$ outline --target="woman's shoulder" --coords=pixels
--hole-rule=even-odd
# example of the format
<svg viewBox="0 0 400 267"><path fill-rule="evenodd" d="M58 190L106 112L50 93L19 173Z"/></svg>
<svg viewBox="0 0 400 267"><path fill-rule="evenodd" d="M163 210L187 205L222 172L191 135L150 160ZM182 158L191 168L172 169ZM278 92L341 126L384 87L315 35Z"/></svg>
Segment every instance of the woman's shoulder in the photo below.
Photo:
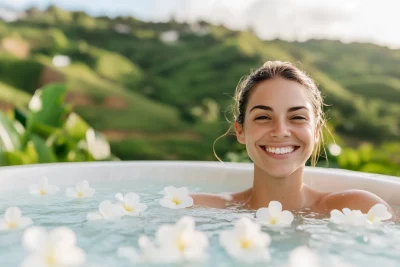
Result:
<svg viewBox="0 0 400 267"><path fill-rule="evenodd" d="M319 206L326 208L327 210L331 210L336 209L341 210L344 208L348 208L354 210L360 210L364 213L367 213L371 207L372 207L376 204L383 204L388 207L389 211L393 213L393 209L382 199L376 195L370 192L363 190L351 189L353 190L346 190L341 192L327 193L323 196L319 204Z"/></svg>

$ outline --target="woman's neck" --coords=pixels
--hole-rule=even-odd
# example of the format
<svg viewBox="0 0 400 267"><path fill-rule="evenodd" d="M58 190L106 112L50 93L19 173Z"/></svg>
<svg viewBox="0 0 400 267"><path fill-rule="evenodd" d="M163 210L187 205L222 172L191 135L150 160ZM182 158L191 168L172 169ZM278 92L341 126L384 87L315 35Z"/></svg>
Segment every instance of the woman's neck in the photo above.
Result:
<svg viewBox="0 0 400 267"><path fill-rule="evenodd" d="M268 207L270 201L279 201L285 210L298 210L304 207L306 200L306 195L307 187L303 185L303 179L304 167L301 167L289 176L284 178L271 177L261 169L254 165L254 177L253 186L250 198L248 202L248 209L258 209L262 207Z"/></svg>

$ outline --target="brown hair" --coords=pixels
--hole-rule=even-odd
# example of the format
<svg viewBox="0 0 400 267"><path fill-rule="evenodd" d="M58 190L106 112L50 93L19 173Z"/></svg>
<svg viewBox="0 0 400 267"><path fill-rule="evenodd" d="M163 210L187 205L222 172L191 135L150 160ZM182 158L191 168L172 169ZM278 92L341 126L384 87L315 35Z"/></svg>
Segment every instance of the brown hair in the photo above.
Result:
<svg viewBox="0 0 400 267"><path fill-rule="evenodd" d="M288 62L274 61L266 61L263 66L240 80L237 86L234 98L235 102L233 106L231 107L234 118L236 122L243 126L245 119L245 113L250 94L255 86L263 81L278 78L282 78L287 80L294 81L304 86L308 93L308 96L314 110L316 119L316 127L318 127L319 135L319 142L316 144L312 153L311 161L311 165L315 166L322 147L323 147L323 128L325 125L325 118L323 110L324 105L322 95L312 78L307 75L307 74ZM218 138L216 141L220 138L231 132L232 125L225 134Z"/></svg>

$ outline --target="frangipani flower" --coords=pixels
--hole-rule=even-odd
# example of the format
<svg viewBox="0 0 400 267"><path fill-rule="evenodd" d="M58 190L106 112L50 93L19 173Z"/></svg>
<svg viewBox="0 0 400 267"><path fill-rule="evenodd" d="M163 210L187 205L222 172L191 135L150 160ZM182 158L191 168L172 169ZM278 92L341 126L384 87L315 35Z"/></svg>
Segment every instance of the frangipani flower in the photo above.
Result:
<svg viewBox="0 0 400 267"><path fill-rule="evenodd" d="M164 188L164 196L165 197L160 200L160 204L161 206L173 209L179 209L193 206L193 199L189 196L189 192L187 188L186 187L176 188L172 186L169 186Z"/></svg>
<svg viewBox="0 0 400 267"><path fill-rule="evenodd" d="M147 236L141 236L138 242L140 249L139 253L134 247L119 247L117 253L119 257L127 258L130 262L134 264L139 263L170 263L175 262L180 260L180 255L174 251L169 250L165 248L160 248L155 245Z"/></svg>
<svg viewBox="0 0 400 267"><path fill-rule="evenodd" d="M87 219L90 220L103 220L101 219L109 220L120 219L123 215L122 211L119 205L115 204L114 204L109 200L105 200L100 203L98 212L92 212L87 214Z"/></svg>
<svg viewBox="0 0 400 267"><path fill-rule="evenodd" d="M40 227L31 227L24 231L23 240L23 246L30 254L24 261L20 267L69 267L82 266L85 262L85 252L76 246L76 235L71 229L64 227L56 228L49 233L44 229Z"/></svg>
<svg viewBox="0 0 400 267"><path fill-rule="evenodd" d="M158 229L156 235L156 239L157 243L163 251L167 251L170 257L176 258L177 256L183 260L192 261L202 260L207 256L205 251L209 244L207 236L203 232L195 230L195 222L194 217L184 216L174 225L161 225Z"/></svg>
<svg viewBox="0 0 400 267"><path fill-rule="evenodd" d="M147 205L142 203L140 203L140 198L136 193L132 192L130 192L124 196L120 193L118 193L114 196L120 201L120 204L122 208L123 213L126 215L134 216L138 216L141 212L147 209Z"/></svg>
<svg viewBox="0 0 400 267"><path fill-rule="evenodd" d="M262 262L266 262L270 260L270 254L268 248L271 241L270 237L267 233L263 233L259 224L253 222L248 218L244 217L236 221L234 229L230 230L225 230L220 233L219 238L220 243L230 255L242 261L247 263Z"/></svg>
<svg viewBox="0 0 400 267"><path fill-rule="evenodd" d="M79 198L90 197L94 195L95 191L95 189L89 187L89 185L88 181L84 180L77 183L75 188L67 188L66 191L66 196L68 197L75 198Z"/></svg>
<svg viewBox="0 0 400 267"><path fill-rule="evenodd" d="M55 194L59 191L59 187L53 185L49 185L48 179L47 177L43 177L39 182L40 183L31 185L29 189L31 194L34 195L42 196L47 195L51 195Z"/></svg>
<svg viewBox="0 0 400 267"><path fill-rule="evenodd" d="M33 223L33 222L30 218L24 217L21 216L21 210L17 207L10 207L6 210L5 214L4 219L0 221L0 231L3 230L7 230L19 228L23 228Z"/></svg>
<svg viewBox="0 0 400 267"><path fill-rule="evenodd" d="M372 224L379 224L384 220L388 220L392 218L392 214L389 212L387 207L383 204L376 204L370 209L366 215L367 220Z"/></svg>
<svg viewBox="0 0 400 267"><path fill-rule="evenodd" d="M311 251L308 247L304 246L300 246L291 251L289 255L289 262L288 267L320 267L318 257L312 250Z"/></svg>
<svg viewBox="0 0 400 267"><path fill-rule="evenodd" d="M276 201L271 201L269 204L268 208L261 208L257 210L256 214L257 222L258 222L263 225L269 226L273 226L286 227L290 226L294 219L294 218L293 214L289 211L285 210L286 211L282 211L282 205L280 202Z"/></svg>
<svg viewBox="0 0 400 267"><path fill-rule="evenodd" d="M157 229L155 244L146 236L141 236L138 241L140 249L140 253L131 247L120 247L118 250L118 255L129 259L133 263L143 262L158 263L168 263L186 261L197 261L206 258L206 249L208 246L208 238L204 233L195 230L195 220L191 217L185 216L178 221L175 225L162 225Z"/></svg>
<svg viewBox="0 0 400 267"><path fill-rule="evenodd" d="M363 213L359 210L351 210L347 208L342 209L343 212L338 211L340 210L335 209L330 212L331 218L330 216L330 221L336 224L342 224L356 226L365 226L368 222L366 218Z"/></svg>

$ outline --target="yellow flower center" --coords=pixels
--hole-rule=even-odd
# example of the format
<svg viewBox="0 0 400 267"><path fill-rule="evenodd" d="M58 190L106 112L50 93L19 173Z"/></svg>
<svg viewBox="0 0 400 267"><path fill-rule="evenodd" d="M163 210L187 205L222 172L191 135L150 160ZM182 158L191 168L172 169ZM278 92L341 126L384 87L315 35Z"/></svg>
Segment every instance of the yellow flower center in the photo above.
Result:
<svg viewBox="0 0 400 267"><path fill-rule="evenodd" d="M45 195L46 193L46 191L42 189L40 191L40 195Z"/></svg>
<svg viewBox="0 0 400 267"><path fill-rule="evenodd" d="M277 224L277 222L276 218L272 218L270 221L270 224L273 225Z"/></svg>
<svg viewBox="0 0 400 267"><path fill-rule="evenodd" d="M250 248L253 244L250 240L246 239L242 239L240 243L241 248L245 249Z"/></svg>
<svg viewBox="0 0 400 267"><path fill-rule="evenodd" d="M183 239L178 239L177 241L177 245L180 252L183 252L185 250L186 246L185 243L181 240Z"/></svg>
<svg viewBox="0 0 400 267"><path fill-rule="evenodd" d="M134 208L130 206L129 206L124 203L124 209L129 212L135 211L134 210Z"/></svg>
<svg viewBox="0 0 400 267"><path fill-rule="evenodd" d="M176 198L173 198L172 201L174 203L177 205L178 205L182 202L178 199Z"/></svg>
<svg viewBox="0 0 400 267"><path fill-rule="evenodd" d="M77 195L78 198L80 198L84 196L85 195L81 192L78 192Z"/></svg>
<svg viewBox="0 0 400 267"><path fill-rule="evenodd" d="M374 215L370 215L368 219L369 219L369 221L373 222L373 221L375 217Z"/></svg>
<svg viewBox="0 0 400 267"><path fill-rule="evenodd" d="M9 222L8 224L8 228L11 229L17 228L18 227L18 223L14 222Z"/></svg>
<svg viewBox="0 0 400 267"><path fill-rule="evenodd" d="M46 261L44 262L46 262L48 266L56 266L57 264L56 260L53 254L48 254L46 257Z"/></svg>

